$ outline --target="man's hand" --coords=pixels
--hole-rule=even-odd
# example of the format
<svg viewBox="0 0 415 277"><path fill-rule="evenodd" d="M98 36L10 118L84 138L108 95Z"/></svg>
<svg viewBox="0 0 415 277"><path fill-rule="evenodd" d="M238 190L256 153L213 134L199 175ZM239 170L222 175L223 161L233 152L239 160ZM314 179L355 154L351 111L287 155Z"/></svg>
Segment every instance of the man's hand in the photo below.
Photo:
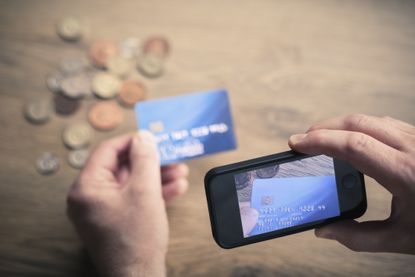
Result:
<svg viewBox="0 0 415 277"><path fill-rule="evenodd" d="M164 204L186 191L188 186L187 178L188 170L187 166L183 164L170 165L160 169L159 160L153 136L149 133L141 131L140 133L121 136L104 142L97 147L89 159L84 169L72 186L68 195L68 214L81 238L85 244L94 263L102 276L165 276L165 258L168 242L168 223Z"/></svg>
<svg viewBox="0 0 415 277"><path fill-rule="evenodd" d="M374 178L377 182L383 186L393 195L391 216L385 220L360 222L352 220L347 220L316 229L316 236L336 240L352 250L371 252L391 252L415 254L415 218L413 213L415 209L415 127L404 122L389 117L381 118L363 115L351 115L345 117L328 120L312 126L305 134L293 135L289 141L290 147L296 151L311 154L325 154L341 160L347 161L363 173Z"/></svg>

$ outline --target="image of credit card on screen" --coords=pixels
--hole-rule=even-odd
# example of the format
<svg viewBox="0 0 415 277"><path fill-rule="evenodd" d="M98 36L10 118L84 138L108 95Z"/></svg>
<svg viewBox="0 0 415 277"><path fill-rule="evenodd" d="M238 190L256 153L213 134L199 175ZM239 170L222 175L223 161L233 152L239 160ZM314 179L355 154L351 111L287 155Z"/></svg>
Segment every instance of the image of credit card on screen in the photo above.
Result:
<svg viewBox="0 0 415 277"><path fill-rule="evenodd" d="M213 236L218 245L224 248L231 248L287 235L315 228L338 220L361 217L366 210L366 195L363 175L346 162L323 155L316 155L312 156L290 151L211 169L205 176L205 187Z"/></svg>

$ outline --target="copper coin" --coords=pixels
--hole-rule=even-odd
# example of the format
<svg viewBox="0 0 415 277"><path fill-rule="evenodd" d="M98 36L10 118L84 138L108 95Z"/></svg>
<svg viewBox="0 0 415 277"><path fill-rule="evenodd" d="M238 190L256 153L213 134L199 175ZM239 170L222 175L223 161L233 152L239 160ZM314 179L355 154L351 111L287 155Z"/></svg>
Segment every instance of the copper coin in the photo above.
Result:
<svg viewBox="0 0 415 277"><path fill-rule="evenodd" d="M64 115L69 115L74 113L79 109L80 105L80 101L76 99L66 97L60 93L56 93L54 97L54 105L55 111L57 114Z"/></svg>
<svg viewBox="0 0 415 277"><path fill-rule="evenodd" d="M115 56L118 52L118 48L116 43L112 41L106 41L102 40L104 41L97 41L93 43L90 47L89 52L89 56L91 60L92 64L100 68L105 68L109 59Z"/></svg>
<svg viewBox="0 0 415 277"><path fill-rule="evenodd" d="M153 54L163 58L167 57L170 51L170 48L169 43L167 39L161 36L153 36L155 37L151 37L146 40L143 46L143 52L146 54Z"/></svg>
<svg viewBox="0 0 415 277"><path fill-rule="evenodd" d="M88 117L90 124L95 128L99 130L107 131L115 128L121 124L123 120L124 116L123 117L123 112L119 106L115 102L111 101L104 101L95 104L89 112Z"/></svg>
<svg viewBox="0 0 415 277"><path fill-rule="evenodd" d="M122 84L121 89L119 93L119 99L122 104L128 107L132 106L137 102L145 99L146 91L144 85L140 82L136 80L127 80Z"/></svg>

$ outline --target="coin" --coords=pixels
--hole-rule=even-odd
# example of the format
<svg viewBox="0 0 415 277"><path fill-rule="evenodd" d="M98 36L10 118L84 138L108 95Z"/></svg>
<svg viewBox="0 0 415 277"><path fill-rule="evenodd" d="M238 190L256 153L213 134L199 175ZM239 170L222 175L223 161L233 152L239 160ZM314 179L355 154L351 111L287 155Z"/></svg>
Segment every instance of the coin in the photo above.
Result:
<svg viewBox="0 0 415 277"><path fill-rule="evenodd" d="M109 59L107 65L108 71L115 75L122 77L124 77L133 70L134 66L132 60L130 59L119 56L114 56Z"/></svg>
<svg viewBox="0 0 415 277"><path fill-rule="evenodd" d="M146 91L144 85L140 82L136 80L127 80L122 84L119 95L119 99L122 104L128 107L132 106L137 102L145 99Z"/></svg>
<svg viewBox="0 0 415 277"><path fill-rule="evenodd" d="M88 66L89 65L87 60L82 58L70 58L63 60L60 65L60 69L63 74L65 75L69 75L73 74L78 73L87 68Z"/></svg>
<svg viewBox="0 0 415 277"><path fill-rule="evenodd" d="M72 75L62 80L61 85L62 92L68 97L71 98L80 98L85 96L91 94L91 78L86 74L79 73L81 74Z"/></svg>
<svg viewBox="0 0 415 277"><path fill-rule="evenodd" d="M256 171L256 175L260 178L270 178L274 177L277 173L279 169L279 165L272 165L274 166L270 166L263 168L257 169Z"/></svg>
<svg viewBox="0 0 415 277"><path fill-rule="evenodd" d="M170 51L170 46L168 41L165 37L159 36L154 36L146 40L143 46L143 53L148 54L153 54L163 58L167 57Z"/></svg>
<svg viewBox="0 0 415 277"><path fill-rule="evenodd" d="M84 122L77 122L79 123L74 123L68 126L63 130L62 137L64 144L68 147L72 149L79 149L84 147L90 144L92 137L92 131L88 124Z"/></svg>
<svg viewBox="0 0 415 277"><path fill-rule="evenodd" d="M36 159L35 166L38 172L45 175L54 173L55 172L59 169L59 159L55 154L48 152L44 152Z"/></svg>
<svg viewBox="0 0 415 277"><path fill-rule="evenodd" d="M252 183L253 179L251 174L247 172L243 173L240 173L235 175L235 181L236 189L239 190L243 189L248 186Z"/></svg>
<svg viewBox="0 0 415 277"><path fill-rule="evenodd" d="M118 48L116 44L112 41L107 41L101 40L103 41L97 41L93 43L90 47L89 52L89 56L91 60L92 64L100 68L105 68L109 59L110 58L118 54Z"/></svg>
<svg viewBox="0 0 415 277"><path fill-rule="evenodd" d="M59 72L55 72L53 73L48 75L46 79L46 84L50 91L57 93L61 91L61 83L64 78L63 74Z"/></svg>
<svg viewBox="0 0 415 277"><path fill-rule="evenodd" d="M111 101L106 101L102 102L99 102L94 105L89 112L88 117L89 121L94 128L105 131L113 129L119 125L120 125L123 120L124 116L123 117L123 112L119 106L115 102Z"/></svg>
<svg viewBox="0 0 415 277"><path fill-rule="evenodd" d="M120 55L121 56L127 58L134 58L139 56L140 52L140 41L138 38L134 37L130 37L121 41L119 49Z"/></svg>
<svg viewBox="0 0 415 277"><path fill-rule="evenodd" d="M92 81L92 89L95 94L99 97L104 99L113 98L118 93L121 86L121 80L115 76L107 73L101 72L95 75Z"/></svg>
<svg viewBox="0 0 415 277"><path fill-rule="evenodd" d="M79 149L75 150L71 150L68 154L68 164L74 168L79 169L83 168L89 156L89 152L90 153L88 149Z"/></svg>
<svg viewBox="0 0 415 277"><path fill-rule="evenodd" d="M162 60L159 56L152 54L146 54L141 57L138 62L138 68L143 75L150 78L154 78L160 76L163 72L163 64Z"/></svg>
<svg viewBox="0 0 415 277"><path fill-rule="evenodd" d="M41 124L47 122L50 118L52 114L52 104L50 99L48 98L42 98L44 97L28 101L24 106L24 114L27 120L31 123L37 124Z"/></svg>
<svg viewBox="0 0 415 277"><path fill-rule="evenodd" d="M63 39L69 41L76 41L80 39L82 35L83 31L83 29L80 20L74 17L65 17L57 23L56 29L59 36Z"/></svg>
<svg viewBox="0 0 415 277"><path fill-rule="evenodd" d="M66 96L60 93L56 93L54 97L54 105L55 111L57 114L64 115L69 115L74 113L79 109L80 105L81 104L79 100L71 98L66 97Z"/></svg>

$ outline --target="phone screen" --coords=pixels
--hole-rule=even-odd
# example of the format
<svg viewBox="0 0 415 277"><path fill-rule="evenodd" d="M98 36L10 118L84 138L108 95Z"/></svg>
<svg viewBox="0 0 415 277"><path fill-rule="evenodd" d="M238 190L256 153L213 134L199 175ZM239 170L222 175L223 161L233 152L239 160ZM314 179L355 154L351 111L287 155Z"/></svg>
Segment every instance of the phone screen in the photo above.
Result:
<svg viewBox="0 0 415 277"><path fill-rule="evenodd" d="M279 230L325 219L340 216L339 200L337 190L333 158L323 155L319 155L285 163L268 166L250 171L239 173L234 175L235 184L239 203L244 238Z"/></svg>

